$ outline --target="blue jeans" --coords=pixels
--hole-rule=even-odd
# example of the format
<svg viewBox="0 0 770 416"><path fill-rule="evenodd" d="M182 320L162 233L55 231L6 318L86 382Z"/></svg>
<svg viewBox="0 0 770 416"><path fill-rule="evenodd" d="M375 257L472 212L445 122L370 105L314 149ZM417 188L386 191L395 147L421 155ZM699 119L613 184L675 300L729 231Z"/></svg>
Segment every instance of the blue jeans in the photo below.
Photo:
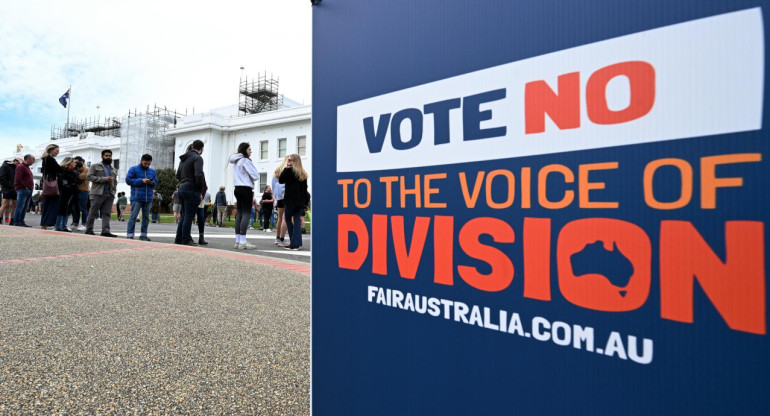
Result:
<svg viewBox="0 0 770 416"><path fill-rule="evenodd" d="M137 201L131 201L131 211L127 226L127 237L134 237L136 220L140 209L142 210L141 236L147 237L149 222L149 217L152 201L147 202Z"/></svg>
<svg viewBox="0 0 770 416"><path fill-rule="evenodd" d="M72 208L73 224L76 226L80 224L85 225L88 215L88 207L87 207L89 196L89 191L77 191L76 197L73 200L73 210Z"/></svg>
<svg viewBox="0 0 770 416"><path fill-rule="evenodd" d="M255 220L256 211L253 207L251 210L251 215L249 223L249 224L252 228Z"/></svg>
<svg viewBox="0 0 770 416"><path fill-rule="evenodd" d="M184 185L179 188L178 195L181 205L181 219L178 224L175 240L175 243L180 244L185 244L192 241L191 230L194 216L198 209L197 207L200 203L201 197L200 192L191 185Z"/></svg>
<svg viewBox="0 0 770 416"><path fill-rule="evenodd" d="M13 216L14 221L14 225L23 225L24 223L25 215L27 211L27 206L31 199L32 189L21 189L17 191L17 206Z"/></svg>
<svg viewBox="0 0 770 416"><path fill-rule="evenodd" d="M284 214L287 227L287 231L290 238L290 245L300 247L302 246L302 232L301 219L303 208L302 206L293 206L286 203Z"/></svg>
<svg viewBox="0 0 770 416"><path fill-rule="evenodd" d="M152 221L154 221L158 223L160 223L159 213L157 212L152 212Z"/></svg>

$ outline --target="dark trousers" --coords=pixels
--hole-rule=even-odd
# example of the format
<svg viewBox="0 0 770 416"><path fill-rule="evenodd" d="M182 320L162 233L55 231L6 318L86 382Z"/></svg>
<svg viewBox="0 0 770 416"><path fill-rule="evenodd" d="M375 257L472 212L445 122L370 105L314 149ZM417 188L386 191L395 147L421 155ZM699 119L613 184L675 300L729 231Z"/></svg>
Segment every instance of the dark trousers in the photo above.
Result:
<svg viewBox="0 0 770 416"><path fill-rule="evenodd" d="M185 244L193 241L191 234L191 229L194 217L200 203L201 197L200 192L191 185L182 185L179 189L177 194L180 200L181 207L180 216L181 214L181 219L178 224L175 240L175 244Z"/></svg>
<svg viewBox="0 0 770 416"><path fill-rule="evenodd" d="M197 217L197 224L199 232L199 242L203 240L205 229L205 225L206 211L205 207L203 208L198 208Z"/></svg>
<svg viewBox="0 0 770 416"><path fill-rule="evenodd" d="M271 228L271 224L272 214L273 211L272 208L263 208L263 229L267 230L267 229Z"/></svg>
<svg viewBox="0 0 770 416"><path fill-rule="evenodd" d="M54 196L46 196L43 198L43 202L41 210L41 215L40 226L54 226L56 222L58 213L60 196L56 195Z"/></svg>
<svg viewBox="0 0 770 416"><path fill-rule="evenodd" d="M110 216L115 198L110 194L103 194L101 195L90 195L90 202L91 204L87 220L86 227L86 232L93 232L94 223L97 217L101 216L101 229L102 233L110 233Z"/></svg>
<svg viewBox="0 0 770 416"><path fill-rule="evenodd" d="M303 206L294 206L286 203L284 214L285 218L284 219L287 225L287 229L290 240L290 245L300 247L302 246L302 232L301 218L303 210Z"/></svg>
<svg viewBox="0 0 770 416"><path fill-rule="evenodd" d="M235 221L235 235L246 235L248 229L251 209L253 197L252 198L253 189L246 186L236 186L234 192L236 200L237 209Z"/></svg>

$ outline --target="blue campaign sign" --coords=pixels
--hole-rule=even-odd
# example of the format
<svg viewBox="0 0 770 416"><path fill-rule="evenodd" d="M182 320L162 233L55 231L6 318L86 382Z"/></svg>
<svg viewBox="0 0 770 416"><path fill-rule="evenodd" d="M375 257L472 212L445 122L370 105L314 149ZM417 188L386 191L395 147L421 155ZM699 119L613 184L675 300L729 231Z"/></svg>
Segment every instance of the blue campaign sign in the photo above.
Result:
<svg viewBox="0 0 770 416"><path fill-rule="evenodd" d="M317 415L530 414L763 414L770 412L770 342L767 335L766 220L770 214L768 154L765 22L770 1L762 0L542 0L534 1L386 0L323 0L313 11L314 236L312 292L312 410Z"/></svg>

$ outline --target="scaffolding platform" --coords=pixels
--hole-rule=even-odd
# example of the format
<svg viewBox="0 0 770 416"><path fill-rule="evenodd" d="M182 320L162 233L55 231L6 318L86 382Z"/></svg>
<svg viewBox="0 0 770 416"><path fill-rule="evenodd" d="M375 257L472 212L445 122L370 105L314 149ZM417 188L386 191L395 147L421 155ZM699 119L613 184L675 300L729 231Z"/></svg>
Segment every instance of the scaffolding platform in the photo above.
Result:
<svg viewBox="0 0 770 416"><path fill-rule="evenodd" d="M178 119L187 115L166 108L155 105L153 107L147 106L145 113L136 110L130 111L124 119L121 131L121 157L129 163L139 163L142 155L146 153L153 157L153 168L158 169L174 168L174 149L175 139L166 134L167 130L175 127Z"/></svg>
<svg viewBox="0 0 770 416"><path fill-rule="evenodd" d="M58 140L70 137L77 137L82 133L93 132L95 135L105 137L120 137L120 133L122 125L121 119L117 117L106 117L102 119L95 117L67 123L63 126L52 126L50 136L51 140Z"/></svg>
<svg viewBox="0 0 770 416"><path fill-rule="evenodd" d="M258 75L255 79L248 80L248 77L240 80L239 95L239 115L247 115L276 110L282 107L283 101L283 95L279 93L279 82L277 78L269 77L265 74Z"/></svg>

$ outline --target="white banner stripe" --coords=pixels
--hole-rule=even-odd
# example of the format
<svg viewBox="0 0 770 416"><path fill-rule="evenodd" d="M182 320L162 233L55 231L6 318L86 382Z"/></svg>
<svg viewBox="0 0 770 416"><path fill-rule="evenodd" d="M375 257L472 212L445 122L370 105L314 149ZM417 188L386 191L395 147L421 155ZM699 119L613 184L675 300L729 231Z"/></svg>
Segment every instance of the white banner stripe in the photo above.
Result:
<svg viewBox="0 0 770 416"><path fill-rule="evenodd" d="M761 129L764 75L764 37L761 10L756 8L692 21L620 37L486 69L339 106L337 110L337 168L338 172L367 171L426 166L509 158L705 136ZM644 62L654 68L654 104L643 116L618 124L598 124L587 115L587 108L598 101L586 98L586 86L591 76L604 68L624 62ZM543 80L554 92L563 93L558 87L559 76L579 72L579 128L560 129L546 115L544 132L526 135L525 108L526 84ZM606 109L618 112L629 106L631 93L629 77L617 76L605 83ZM396 114L410 108L422 113L422 137L416 146L401 150L395 149L393 144L409 147L413 143L411 117L400 123L379 123L381 114ZM448 108L449 143L442 143L442 136L436 136L434 125L445 123L425 109L426 104L461 99L463 108ZM504 89L505 97L480 103L476 112L469 111L471 118L463 117L474 95ZM473 128L487 130L504 127L505 135L469 141L463 124L469 124L472 139ZM382 141L381 151L371 153L363 121L370 116L372 120L369 136ZM394 125L399 128L400 140L393 138ZM399 114L418 118L413 111ZM491 118L482 116L491 109Z"/></svg>

